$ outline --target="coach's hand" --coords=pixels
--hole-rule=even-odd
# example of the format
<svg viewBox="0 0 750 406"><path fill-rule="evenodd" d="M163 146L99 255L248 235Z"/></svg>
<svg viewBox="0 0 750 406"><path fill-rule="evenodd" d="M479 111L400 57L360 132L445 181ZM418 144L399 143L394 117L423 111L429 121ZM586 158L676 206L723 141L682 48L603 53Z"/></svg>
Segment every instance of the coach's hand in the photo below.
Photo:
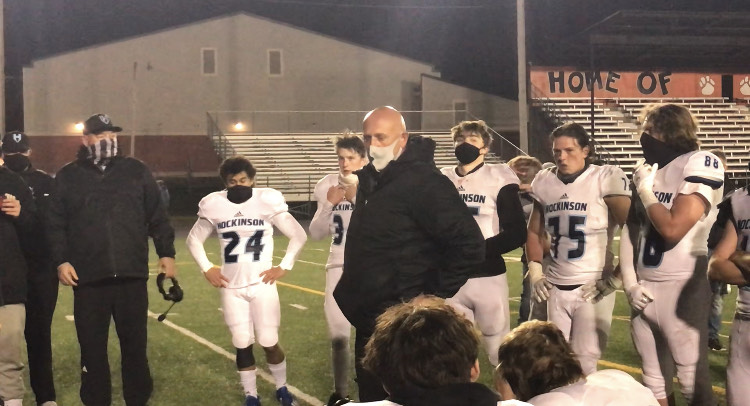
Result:
<svg viewBox="0 0 750 406"><path fill-rule="evenodd" d="M626 294L631 307L638 312L643 311L654 299L653 294L649 291L643 286L639 283L633 285L626 289Z"/></svg>
<svg viewBox="0 0 750 406"><path fill-rule="evenodd" d="M328 189L327 195L327 199L331 204L336 205L345 199L346 191L344 187L340 186L333 186Z"/></svg>
<svg viewBox="0 0 750 406"><path fill-rule="evenodd" d="M19 217L21 210L21 203L12 195L6 193L2 201L2 205L0 206L0 210L4 213L12 217Z"/></svg>
<svg viewBox="0 0 750 406"><path fill-rule="evenodd" d="M532 289L532 297L539 303L546 301L549 297L549 289L551 289L553 285L547 281L542 269L541 263L534 261L530 261L528 264L528 276Z"/></svg>
<svg viewBox="0 0 750 406"><path fill-rule="evenodd" d="M163 257L158 259L158 263L159 273L165 273L166 278L173 278L176 276L176 272L175 259L171 257Z"/></svg>
<svg viewBox="0 0 750 406"><path fill-rule="evenodd" d="M57 267L58 277L60 281L63 285L70 286L77 286L78 277L76 272L73 266L69 262L65 262Z"/></svg>
<svg viewBox="0 0 750 406"><path fill-rule="evenodd" d="M259 274L262 278L262 282L269 284L273 284L276 280L280 279L286 275L287 271L279 266L275 266Z"/></svg>
<svg viewBox="0 0 750 406"><path fill-rule="evenodd" d="M219 288L227 287L228 283L228 279L222 275L221 271L221 267L217 266L213 266L208 270L204 273L204 276L212 286Z"/></svg>

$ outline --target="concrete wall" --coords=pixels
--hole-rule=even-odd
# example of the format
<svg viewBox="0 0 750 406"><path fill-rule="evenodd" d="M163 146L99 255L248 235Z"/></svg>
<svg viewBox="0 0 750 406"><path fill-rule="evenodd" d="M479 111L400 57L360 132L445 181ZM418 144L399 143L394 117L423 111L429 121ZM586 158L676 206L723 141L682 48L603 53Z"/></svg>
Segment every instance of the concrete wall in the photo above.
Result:
<svg viewBox="0 0 750 406"><path fill-rule="evenodd" d="M518 133L518 102L450 83L429 75L423 75L421 80L422 108L425 112L431 111L454 110L454 101L465 101L468 112L480 119L482 119L498 132ZM451 114L437 114L423 113L422 128L426 130L441 129L448 130L463 118L457 117Z"/></svg>
<svg viewBox="0 0 750 406"><path fill-rule="evenodd" d="M205 21L152 34L88 48L36 61L24 70L24 102L26 131L30 136L77 134L72 125L96 112L107 112L125 130L123 134L168 135L206 135L206 112L221 110L284 110L366 110L385 104L408 109L419 105L417 89L422 74L432 72L431 66L246 14L239 14ZM201 48L216 48L216 75L204 75L202 71ZM277 49L282 51L283 74L275 77L268 74L268 49ZM248 123L250 129L275 126L272 122Z"/></svg>

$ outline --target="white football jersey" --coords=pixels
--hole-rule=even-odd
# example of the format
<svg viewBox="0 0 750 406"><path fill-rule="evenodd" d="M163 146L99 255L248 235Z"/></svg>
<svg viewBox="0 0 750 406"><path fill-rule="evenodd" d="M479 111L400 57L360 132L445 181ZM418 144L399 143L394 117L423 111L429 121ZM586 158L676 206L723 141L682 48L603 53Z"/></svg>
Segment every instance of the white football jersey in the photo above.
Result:
<svg viewBox="0 0 750 406"><path fill-rule="evenodd" d="M528 401L532 406L582 406L586 405L609 406L658 406L658 402L651 391L639 383L631 376L624 372L612 369L598 371L588 375L585 379L572 384L555 389L548 393L536 396Z"/></svg>
<svg viewBox="0 0 750 406"><path fill-rule="evenodd" d="M454 167L441 168L441 172L451 180L456 187L461 197L471 211L481 230L485 239L492 237L500 233L500 228L497 210L497 199L500 189L509 184L520 184L519 180L515 173L505 164L485 164L481 168L463 177L457 174Z"/></svg>
<svg viewBox="0 0 750 406"><path fill-rule="evenodd" d="M211 193L202 199L199 204L198 216L211 222L215 227L220 241L222 260L222 274L228 281L228 288L238 288L261 282L259 274L272 267L273 251L273 217L280 213L287 212L288 208L281 193L271 188L253 188L253 196L239 205L228 201L226 190Z"/></svg>
<svg viewBox="0 0 750 406"><path fill-rule="evenodd" d="M750 195L747 188L743 188L734 192L727 198L731 200L732 214L735 228L737 232L738 239L737 250L741 250L746 252L750 252ZM750 316L750 286L744 286L739 289L736 311L741 314Z"/></svg>
<svg viewBox="0 0 750 406"><path fill-rule="evenodd" d="M329 231L332 238L328 260L325 268L343 267L344 251L347 231L354 206L351 202L344 200L338 204L333 206L329 217ZM324 204L327 200L327 193L330 188L339 184L339 174L329 174L322 178L316 185L314 191L314 196L319 205Z"/></svg>
<svg viewBox="0 0 750 406"><path fill-rule="evenodd" d="M611 233L609 210L603 198L613 196L630 196L629 183L623 171L618 167L606 165L602 166L591 165L571 183L565 184L558 177L554 168L545 169L537 174L531 185L531 194L542 207L545 228L551 237L551 261L545 275L550 282L560 285L578 285L600 278L607 258L606 251Z"/></svg>
<svg viewBox="0 0 750 406"><path fill-rule="evenodd" d="M654 180L653 191L659 202L669 210L679 194L699 194L708 202L710 209L688 232L675 246L669 247L650 222L647 217L639 232L637 270L639 278L656 282L688 279L694 274L697 256L707 256L707 241L711 226L716 217L717 205L721 200L722 196L724 172L721 162L715 155L705 151L694 151L679 156L662 168L658 168Z"/></svg>

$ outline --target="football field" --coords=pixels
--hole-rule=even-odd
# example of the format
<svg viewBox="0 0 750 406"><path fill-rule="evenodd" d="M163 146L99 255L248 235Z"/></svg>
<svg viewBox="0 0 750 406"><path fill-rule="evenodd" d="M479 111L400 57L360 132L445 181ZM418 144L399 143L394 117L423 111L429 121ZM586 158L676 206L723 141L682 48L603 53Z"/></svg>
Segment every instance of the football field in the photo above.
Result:
<svg viewBox="0 0 750 406"><path fill-rule="evenodd" d="M240 406L244 400L234 362L234 351L229 333L224 324L217 291L206 282L186 249L185 238L193 219L175 218L178 279L185 292L185 299L174 307L164 323L159 323L155 318L169 306L156 289L155 278L149 279L150 309L152 316L149 320L149 359L154 382L154 391L150 404L157 406L185 405ZM328 254L330 239L320 241L308 241L294 269L280 282L278 288L282 306L281 344L287 355L289 385L297 389L301 404L324 404L333 389L330 362L330 349L323 311L324 267ZM72 315L72 290L62 285L53 322L53 348L55 379L59 405L79 405L79 352ZM617 368L630 373L640 380L639 359L631 340L629 330L629 308L624 294L618 291L609 344L599 368ZM520 249L506 256L511 296L511 325L515 327L519 303L521 275ZM710 352L710 364L713 384L720 404L724 404L725 370L728 351ZM114 405L123 405L119 370L120 358L115 329L111 327L109 355L112 372ZM736 293L734 289L725 299L722 333L722 342L727 346ZM261 375L257 381L263 405L275 405L274 386ZM218 264L221 260L217 238L211 237L206 244L209 259ZM492 385L492 371L484 353L481 357L481 382ZM288 240L278 235L275 239L275 264L282 256ZM255 357L261 370L267 371L262 350L254 347ZM156 258L152 250L151 272L156 273ZM33 404L33 395L29 392L23 404ZM352 382L352 397L356 398L356 385Z"/></svg>

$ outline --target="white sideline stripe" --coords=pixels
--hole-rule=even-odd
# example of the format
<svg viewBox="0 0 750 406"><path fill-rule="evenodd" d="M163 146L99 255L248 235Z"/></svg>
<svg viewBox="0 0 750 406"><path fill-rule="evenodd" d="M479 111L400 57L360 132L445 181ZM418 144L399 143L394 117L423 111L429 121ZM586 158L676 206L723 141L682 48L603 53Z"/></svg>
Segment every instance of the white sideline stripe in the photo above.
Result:
<svg viewBox="0 0 750 406"><path fill-rule="evenodd" d="M65 317L67 321L74 321L74 316L72 315L66 315Z"/></svg>
<svg viewBox="0 0 750 406"><path fill-rule="evenodd" d="M175 324L168 320L165 320L160 323L171 328L205 346L217 353L224 356L232 361L236 361L236 356L204 338L199 336L191 331ZM297 388L291 385L287 384L288 390L298 399L302 400L311 405L324 405L323 402L301 391ZM274 382L272 376L263 369L256 368L258 376L274 386ZM157 320L158 315L148 310L148 316Z"/></svg>
<svg viewBox="0 0 750 406"><path fill-rule="evenodd" d="M510 256L506 256L502 259L512 262L521 262L521 257ZM325 266L326 264L319 263L310 261L300 260L299 259L295 261L297 262L309 264L326 267ZM279 256L272 256L276 259L283 259L283 257Z"/></svg>
<svg viewBox="0 0 750 406"><path fill-rule="evenodd" d="M290 304L290 306L296 308L300 310L307 310L308 308L302 305L298 304Z"/></svg>

